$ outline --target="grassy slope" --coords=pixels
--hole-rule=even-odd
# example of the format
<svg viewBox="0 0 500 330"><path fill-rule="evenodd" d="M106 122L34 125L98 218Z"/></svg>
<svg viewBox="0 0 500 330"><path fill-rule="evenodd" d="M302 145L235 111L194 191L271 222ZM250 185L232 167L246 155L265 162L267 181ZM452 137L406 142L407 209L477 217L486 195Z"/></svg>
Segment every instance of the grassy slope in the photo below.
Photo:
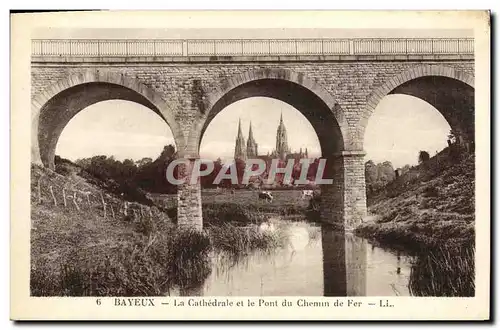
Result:
<svg viewBox="0 0 500 330"><path fill-rule="evenodd" d="M474 239L474 201L475 159L473 155L463 156L459 163L455 163L450 157L447 148L427 162L414 168L409 172L389 184L386 189L368 198L369 213L374 215L375 220L364 223L357 228L357 233L363 236L375 238L380 241L388 243L401 245L411 248L433 247L445 244L463 245L473 243Z"/></svg>
<svg viewBox="0 0 500 330"><path fill-rule="evenodd" d="M165 274L155 264L147 254L146 249L155 247L151 240L156 237L155 244L162 239L154 234L161 227L166 233L171 224L168 218L157 209L134 203L129 208L129 216L120 211L124 202L116 196L109 195L83 178L76 176L63 176L44 168L32 166L31 213L31 286L33 295L104 295L108 293L116 294L139 295L154 292L160 294L166 290L158 285L161 278L150 274ZM63 187L68 197L73 195L76 190L78 209L70 198L64 206ZM102 206L101 193L107 204L106 218ZM83 192L90 192L90 205ZM136 276L129 278L127 274L132 271L136 271ZM147 280L150 287L142 287L141 282ZM148 274L142 274L137 271L149 268ZM54 203L50 187L56 199ZM111 210L113 206L114 218ZM100 287L94 286L101 283Z"/></svg>
<svg viewBox="0 0 500 330"><path fill-rule="evenodd" d="M63 176L47 169L33 166L32 171L31 207L32 221L32 248L34 253L57 255L66 251L62 247L75 246L82 247L109 244L112 236L114 241L128 239L137 234L145 231L140 224L152 219L156 222L169 223L168 217L156 208L152 208L138 203L129 203L129 213L127 217L123 212L124 201L117 197L106 193L83 178L76 176ZM106 216L105 218L101 197L106 201ZM73 197L75 190L77 194L77 207L73 202ZM55 204L50 189L51 187L57 202ZM66 195L66 206L64 205L63 188ZM84 192L90 193L88 200Z"/></svg>
<svg viewBox="0 0 500 330"><path fill-rule="evenodd" d="M236 254L255 249L267 249L280 246L282 239L254 229L240 228L227 224L221 227L213 227L202 233L186 229L179 231L166 215L157 208L135 203L130 204L128 215L123 212L124 201L117 196L109 195L98 185L93 184L95 180L88 180L73 174L65 176L38 166L32 166L31 209L31 294L35 296L143 296L167 294L172 288L195 286L202 282L210 272L208 254L212 250ZM77 206L68 198L65 206L63 201L63 187L67 197L77 191ZM107 204L107 211L105 218L101 198L101 193ZM90 193L90 204L85 196L85 192ZM54 204L51 189L56 199Z"/></svg>

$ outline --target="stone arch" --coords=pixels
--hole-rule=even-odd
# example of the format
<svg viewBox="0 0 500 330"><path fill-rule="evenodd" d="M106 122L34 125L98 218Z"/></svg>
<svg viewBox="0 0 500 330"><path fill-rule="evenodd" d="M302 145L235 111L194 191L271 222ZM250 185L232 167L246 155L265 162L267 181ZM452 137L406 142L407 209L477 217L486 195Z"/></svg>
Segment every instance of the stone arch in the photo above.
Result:
<svg viewBox="0 0 500 330"><path fill-rule="evenodd" d="M351 139L352 135L341 107L328 92L318 83L308 78L302 73L298 73L291 70L274 67L248 71L225 79L212 92L203 91L204 97L200 100L202 112L192 127L187 142L187 147L182 157L190 159L191 165L199 155L199 149L204 132L214 117L227 106L241 99L258 96L274 98L290 104L303 114L314 128L320 142L322 157L327 161L323 175L323 179L331 179L332 184L324 184L320 186L322 196L321 217L323 221L344 228L353 228L366 213L366 203L363 160L364 155L360 150L352 149L356 146ZM201 186L198 182L196 185L188 184L178 187L178 200L183 203L178 209L178 224L188 223L194 219L199 219L198 227L202 226ZM186 199L191 202L186 206Z"/></svg>
<svg viewBox="0 0 500 330"><path fill-rule="evenodd" d="M369 119L379 103L385 96L397 91L402 86L420 78L433 77L438 77L447 78L461 83L473 89L474 89L474 76L454 68L442 65L422 65L410 69L404 72L398 74L392 77L383 84L375 89L367 98L366 106L358 126L358 140L363 144L365 130Z"/></svg>
<svg viewBox="0 0 500 330"><path fill-rule="evenodd" d="M174 113L163 98L157 92L131 77L128 77L123 74L96 69L89 69L85 71L71 75L47 87L43 91L32 97L31 107L32 113L32 162L48 166L53 167L53 158L50 151L47 157L52 160L44 159L43 153L40 152L39 137L41 114L59 99L61 104L71 97L71 94L78 95L78 93L94 94L91 98L81 102L77 107L80 107L66 122L61 124L64 128L71 118L84 108L92 104L102 101L114 99L120 99L132 101L143 105L149 108L160 116L167 124L172 132L176 146L180 148L185 144L184 137L180 128L174 117Z"/></svg>
<svg viewBox="0 0 500 330"><path fill-rule="evenodd" d="M264 68L266 69L251 70L235 75L223 80L219 86L208 93L203 100L203 106L206 111L193 126L188 139L188 147L186 151L186 155L198 156L198 148L205 130L210 122L218 112L228 105L237 100L224 98L232 91L243 86L254 82L265 81L285 82L291 85L297 86L308 92L310 96L314 96L326 106L334 119L342 139L342 147L337 151L346 150L350 150L353 144L351 141L348 123L340 106L329 92L322 86L318 83L306 77L303 73L299 73L292 70L280 68ZM273 98L272 91L268 96ZM257 96L259 95L252 95L246 97ZM291 102L290 105L295 106Z"/></svg>

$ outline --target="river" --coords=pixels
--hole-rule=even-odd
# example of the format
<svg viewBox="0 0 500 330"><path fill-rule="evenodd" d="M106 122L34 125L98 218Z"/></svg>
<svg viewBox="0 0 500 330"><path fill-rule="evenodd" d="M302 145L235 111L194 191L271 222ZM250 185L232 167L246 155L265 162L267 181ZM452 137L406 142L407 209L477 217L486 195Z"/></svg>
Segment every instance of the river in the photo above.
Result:
<svg viewBox="0 0 500 330"><path fill-rule="evenodd" d="M409 258L371 244L367 240L349 233L341 234L325 227L304 221L286 221L279 219L273 219L273 223L286 231L288 242L284 247L268 253L257 251L234 262L220 254L212 257L212 271L201 287L181 292L181 295L227 296L409 296L408 284L411 266Z"/></svg>

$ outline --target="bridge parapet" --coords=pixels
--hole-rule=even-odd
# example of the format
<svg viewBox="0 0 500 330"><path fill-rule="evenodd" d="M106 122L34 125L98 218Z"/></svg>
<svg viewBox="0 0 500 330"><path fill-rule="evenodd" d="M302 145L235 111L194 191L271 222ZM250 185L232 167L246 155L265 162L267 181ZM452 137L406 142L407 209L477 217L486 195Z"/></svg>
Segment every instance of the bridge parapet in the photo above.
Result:
<svg viewBox="0 0 500 330"><path fill-rule="evenodd" d="M470 38L353 38L349 39L53 39L32 39L32 58L76 57L93 58L132 57L136 58L145 57L222 57L226 56L235 57L309 56L389 55L393 56L402 55L474 55L474 39Z"/></svg>

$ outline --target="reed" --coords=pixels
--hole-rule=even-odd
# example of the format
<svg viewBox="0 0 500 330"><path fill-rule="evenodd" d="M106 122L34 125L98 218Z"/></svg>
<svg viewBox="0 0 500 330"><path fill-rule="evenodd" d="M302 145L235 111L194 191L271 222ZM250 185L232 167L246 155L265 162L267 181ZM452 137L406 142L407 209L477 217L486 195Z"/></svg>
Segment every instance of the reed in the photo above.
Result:
<svg viewBox="0 0 500 330"><path fill-rule="evenodd" d="M218 226L212 226L207 228L207 233L210 238L212 246L215 252L223 252L235 256L243 256L257 250L266 252L270 252L286 245L288 238L284 230L278 227L273 230L263 230L259 227L255 226L243 227L238 227L228 223Z"/></svg>
<svg viewBox="0 0 500 330"><path fill-rule="evenodd" d="M452 247L441 247L426 251L417 256L414 260L411 269L409 284L410 293L415 296L439 296L462 297L471 297L475 295L475 261L474 263L475 250L473 246L469 245L468 246Z"/></svg>
<svg viewBox="0 0 500 330"><path fill-rule="evenodd" d="M210 241L205 234L192 230L176 230L162 233L157 232L154 236L135 235L132 240L115 242L111 245L97 245L75 249L70 253L57 261L47 262L43 259L38 259L32 264L31 273L31 295L36 296L139 296L166 295L173 287L184 287L197 286L205 280L210 273L210 262L208 257L210 249Z"/></svg>

